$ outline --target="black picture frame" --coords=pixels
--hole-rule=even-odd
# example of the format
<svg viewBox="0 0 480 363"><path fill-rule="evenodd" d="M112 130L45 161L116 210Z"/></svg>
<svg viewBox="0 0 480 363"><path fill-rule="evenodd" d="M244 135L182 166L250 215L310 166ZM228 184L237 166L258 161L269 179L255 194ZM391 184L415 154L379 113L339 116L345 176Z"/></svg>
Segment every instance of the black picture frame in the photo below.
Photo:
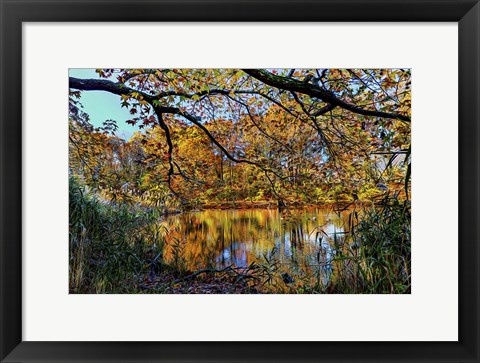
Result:
<svg viewBox="0 0 480 363"><path fill-rule="evenodd" d="M1 248L0 273L0 358L2 362L100 362L104 361L153 362L226 362L377 361L479 362L479 297L480 293L479 272L479 164L480 38L480 4L475 0L422 0L416 1L332 0L258 0L177 0L101 1L85 0L0 0L1 22L1 94L0 219ZM356 21L398 21L459 22L459 263L459 342L42 342L22 341L22 22L57 22L137 21ZM455 97L447 90L443 90L445 97Z"/></svg>

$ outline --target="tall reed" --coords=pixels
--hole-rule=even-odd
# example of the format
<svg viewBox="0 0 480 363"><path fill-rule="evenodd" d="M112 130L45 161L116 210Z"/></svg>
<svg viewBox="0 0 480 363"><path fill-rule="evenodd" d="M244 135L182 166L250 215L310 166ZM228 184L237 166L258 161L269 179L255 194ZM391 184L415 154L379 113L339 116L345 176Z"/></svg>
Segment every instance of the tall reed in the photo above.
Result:
<svg viewBox="0 0 480 363"><path fill-rule="evenodd" d="M158 224L154 223L158 216L151 212L133 208L129 206L112 204L96 198L93 194L87 192L75 178L71 177L69 181L69 213L70 217L69 234L70 261L69 266L69 284L71 293L120 293L131 292L132 286L136 285L135 279L142 274L162 262L163 243Z"/></svg>

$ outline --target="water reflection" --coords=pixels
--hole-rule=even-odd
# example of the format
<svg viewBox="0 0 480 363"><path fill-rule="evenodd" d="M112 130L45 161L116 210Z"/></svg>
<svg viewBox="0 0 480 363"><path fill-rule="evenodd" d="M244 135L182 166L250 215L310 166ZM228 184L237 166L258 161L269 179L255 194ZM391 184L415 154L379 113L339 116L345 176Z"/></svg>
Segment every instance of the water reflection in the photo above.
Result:
<svg viewBox="0 0 480 363"><path fill-rule="evenodd" d="M287 213L274 209L251 209L249 210L210 210L187 213L169 217L166 221L170 226L174 225L185 244L183 252L188 269L193 270L208 267L215 267L219 268L232 265L238 267L246 267L255 262L263 263L272 258L292 270L305 271L305 267L326 272L325 277L331 269L330 261L333 257L334 251L332 246L342 240L347 212L340 215L329 209L311 209Z"/></svg>

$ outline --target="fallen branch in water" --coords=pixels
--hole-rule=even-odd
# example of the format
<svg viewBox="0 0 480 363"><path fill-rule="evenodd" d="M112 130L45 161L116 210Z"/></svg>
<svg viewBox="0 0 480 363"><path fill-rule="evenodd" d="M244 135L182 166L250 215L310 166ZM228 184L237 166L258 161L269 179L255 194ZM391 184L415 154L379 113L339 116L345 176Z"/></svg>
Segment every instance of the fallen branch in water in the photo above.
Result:
<svg viewBox="0 0 480 363"><path fill-rule="evenodd" d="M213 274L219 273L221 274L225 274L229 272L232 272L236 274L237 278L245 278L258 279L258 277L251 274L247 271L251 270L252 264L247 269L239 267L233 267L231 265L221 269L205 269L199 270L194 273L184 277L180 279L175 280L174 283L178 283L186 280L194 278L199 275L204 274L212 273ZM243 273L238 271L244 271Z"/></svg>

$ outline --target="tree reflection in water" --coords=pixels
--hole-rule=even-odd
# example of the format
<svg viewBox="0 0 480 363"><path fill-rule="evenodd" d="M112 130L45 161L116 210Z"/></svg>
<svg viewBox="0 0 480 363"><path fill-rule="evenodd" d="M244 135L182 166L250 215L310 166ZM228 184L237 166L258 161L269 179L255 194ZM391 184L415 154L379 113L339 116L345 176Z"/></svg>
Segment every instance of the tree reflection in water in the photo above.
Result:
<svg viewBox="0 0 480 363"><path fill-rule="evenodd" d="M247 267L253 263L261 263L275 259L276 263L284 265L286 270L295 272L299 274L315 272L321 274L322 278L326 282L332 271L331 261L334 256L334 238L337 242L342 240L348 212L344 212L340 215L329 209L311 209L293 212L286 219L277 209L250 209L246 210L209 210L198 212L192 212L168 217L166 221L170 227L174 226L184 242L184 255L186 267L191 271L208 267L220 268L232 265L236 267Z"/></svg>

